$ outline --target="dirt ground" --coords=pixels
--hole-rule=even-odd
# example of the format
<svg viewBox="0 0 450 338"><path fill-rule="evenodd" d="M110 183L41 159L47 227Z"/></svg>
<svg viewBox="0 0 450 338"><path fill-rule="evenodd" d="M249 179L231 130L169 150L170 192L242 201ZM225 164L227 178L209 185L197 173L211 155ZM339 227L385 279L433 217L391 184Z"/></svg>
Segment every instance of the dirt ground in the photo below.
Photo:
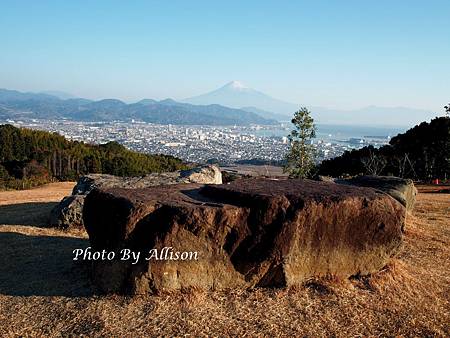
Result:
<svg viewBox="0 0 450 338"><path fill-rule="evenodd" d="M404 245L401 251L384 270L372 276L348 281L311 280L302 287L285 290L261 289L250 291L216 292L189 291L153 296L128 297L115 295L107 296L96 295L89 282L88 269L84 264L73 264L72 249L89 246L86 234L80 231L69 232L44 227L50 208L73 188L73 183L58 183L27 191L0 192L0 336L11 337L21 336L40 337L78 336L101 337L180 336L284 336L288 337L301 336L450 336L450 194L437 192L435 187L421 185L415 210L408 217Z"/></svg>

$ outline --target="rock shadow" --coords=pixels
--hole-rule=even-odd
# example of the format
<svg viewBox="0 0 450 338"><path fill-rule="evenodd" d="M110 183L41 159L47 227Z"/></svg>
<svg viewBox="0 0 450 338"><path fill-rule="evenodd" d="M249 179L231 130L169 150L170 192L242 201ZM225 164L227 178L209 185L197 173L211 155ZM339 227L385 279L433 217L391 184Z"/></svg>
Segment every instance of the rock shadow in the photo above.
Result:
<svg viewBox="0 0 450 338"><path fill-rule="evenodd" d="M77 248L85 248L89 246L88 239L58 236L43 236L29 235L12 232L0 232L0 293L5 295L18 296L55 296L78 297L89 296L93 294L93 289L90 283L89 272L89 261L73 261L73 250Z"/></svg>
<svg viewBox="0 0 450 338"><path fill-rule="evenodd" d="M0 206L0 224L13 225L20 225L44 227L48 227L50 212L59 202L31 202L29 203L21 203L17 204L5 205Z"/></svg>

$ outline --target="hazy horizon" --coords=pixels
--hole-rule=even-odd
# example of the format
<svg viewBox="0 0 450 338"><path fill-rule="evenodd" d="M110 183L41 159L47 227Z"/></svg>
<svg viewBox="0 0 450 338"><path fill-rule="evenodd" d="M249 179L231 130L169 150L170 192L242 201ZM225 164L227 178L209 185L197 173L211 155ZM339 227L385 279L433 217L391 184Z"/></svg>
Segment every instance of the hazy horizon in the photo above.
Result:
<svg viewBox="0 0 450 338"><path fill-rule="evenodd" d="M450 35L450 23L447 17L450 7L447 1L381 1L370 3L356 1L319 3L295 2L239 2L213 3L202 1L191 3L181 1L165 2L136 1L131 4L105 1L88 2L24 1L4 1L0 15L0 35L4 47L0 56L0 87L22 91L60 91L91 99L116 98L129 102L145 98L181 100L211 91L234 79L278 99L307 106L320 106L338 109L354 109L373 105L385 107L408 107L440 112L448 100L450 65L447 60L450 53L450 45L445 43Z"/></svg>
<svg viewBox="0 0 450 338"><path fill-rule="evenodd" d="M0 87L0 89L22 92L22 93L45 94L55 96L63 100L77 98L82 98L94 101L99 101L109 99L116 99L128 104L138 103L140 101L147 99L153 99L157 101L172 100L179 102L185 102L190 98L183 98L165 97L161 98L147 97L141 97L133 99L125 99L118 97L89 97L79 96L72 93L71 92L61 91L57 89L35 90L22 90L15 88L10 88ZM436 113L438 117L443 114L443 108L439 107L437 111L409 106L383 106L374 104L370 104L362 106L356 106L353 108L340 108L332 106L324 106L326 105L316 106L306 105L298 103L299 107L305 106L309 109L314 110L314 108L322 108L328 110L335 110L352 112L356 110L368 108L406 108L427 111L430 113ZM219 90L222 86L215 88ZM297 104L294 102L290 102L288 103ZM206 92L199 95L207 94ZM223 106L227 106L226 104L222 104ZM248 89L254 89L253 87ZM327 125L327 122L323 123ZM379 124L382 126L385 124Z"/></svg>

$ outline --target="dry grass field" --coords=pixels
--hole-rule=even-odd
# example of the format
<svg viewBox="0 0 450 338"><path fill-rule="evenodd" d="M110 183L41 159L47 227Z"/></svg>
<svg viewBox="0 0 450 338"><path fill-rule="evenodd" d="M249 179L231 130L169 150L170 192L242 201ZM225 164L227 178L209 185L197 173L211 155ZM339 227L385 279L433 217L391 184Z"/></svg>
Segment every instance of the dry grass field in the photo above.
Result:
<svg viewBox="0 0 450 338"><path fill-rule="evenodd" d="M312 280L297 289L279 290L260 289L251 291L205 292L194 290L154 296L129 297L96 295L90 285L86 265L71 262L73 248L88 246L87 235L80 231L65 232L44 227L49 209L63 196L70 193L73 183L58 183L27 191L0 192L0 336L11 337L21 336L32 337L84 336L95 337L184 336L284 336L288 337L301 336L450 336L450 194L437 193L436 188L425 186L419 187L420 192L415 210L408 218L404 246L399 254L384 270L373 276L348 281L330 280Z"/></svg>
<svg viewBox="0 0 450 338"><path fill-rule="evenodd" d="M0 224L8 224L12 222L20 225L45 226L47 223L49 212L63 197L70 194L75 184L74 182L64 182L60 183L53 183L34 189L18 191L0 191Z"/></svg>

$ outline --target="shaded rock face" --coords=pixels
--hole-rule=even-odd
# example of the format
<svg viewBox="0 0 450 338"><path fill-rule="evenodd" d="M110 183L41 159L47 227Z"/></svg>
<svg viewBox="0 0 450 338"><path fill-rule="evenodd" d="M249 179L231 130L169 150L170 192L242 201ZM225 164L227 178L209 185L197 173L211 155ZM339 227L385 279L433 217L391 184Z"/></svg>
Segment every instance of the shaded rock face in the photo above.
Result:
<svg viewBox="0 0 450 338"><path fill-rule="evenodd" d="M382 191L393 197L409 210L413 209L416 199L417 191L412 180L389 176L359 176L348 179L340 180L335 180L336 183L343 184L347 184L364 187L371 187Z"/></svg>
<svg viewBox="0 0 450 338"><path fill-rule="evenodd" d="M211 165L204 166L181 171L162 173L154 173L141 177L121 177L104 174L91 174L81 177L72 191L72 195L64 198L51 212L50 221L50 225L62 228L67 228L75 226L83 226L83 219L82 215L85 196L89 194L93 189L98 188L106 189L109 188L123 188L130 189L145 188L153 186L186 183L222 184L222 177L220 169L217 166Z"/></svg>
<svg viewBox="0 0 450 338"><path fill-rule="evenodd" d="M151 249L161 252L167 247L179 252L198 252L198 260L141 260L136 264L126 261L115 260L111 262L98 261L93 264L94 283L105 292L143 293L192 287L211 289L262 287L282 287L300 284L311 277L328 275L343 278L359 274L363 275L378 271L398 249L402 242L405 208L390 196L372 189L305 180L242 179L226 185L174 185L132 190L118 188L93 190L85 199L84 220L93 251L109 250L117 252L125 248L142 253L142 257L148 257Z"/></svg>
<svg viewBox="0 0 450 338"><path fill-rule="evenodd" d="M69 227L83 227L82 212L84 203L85 195L72 195L64 197L62 201L56 206L51 211L49 223L52 227L53 226L65 229Z"/></svg>

